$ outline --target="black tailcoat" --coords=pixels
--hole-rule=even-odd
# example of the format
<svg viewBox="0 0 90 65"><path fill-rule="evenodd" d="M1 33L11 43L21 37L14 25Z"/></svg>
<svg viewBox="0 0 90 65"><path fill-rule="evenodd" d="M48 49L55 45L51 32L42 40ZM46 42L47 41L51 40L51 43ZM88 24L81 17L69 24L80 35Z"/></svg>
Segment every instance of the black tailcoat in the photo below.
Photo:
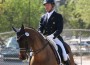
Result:
<svg viewBox="0 0 90 65"><path fill-rule="evenodd" d="M40 32L44 35L49 35L54 34L54 38L58 37L60 39L61 38L60 35L63 29L63 20L62 15L54 11L48 20L47 22L47 14L44 14L41 18L39 29Z"/></svg>

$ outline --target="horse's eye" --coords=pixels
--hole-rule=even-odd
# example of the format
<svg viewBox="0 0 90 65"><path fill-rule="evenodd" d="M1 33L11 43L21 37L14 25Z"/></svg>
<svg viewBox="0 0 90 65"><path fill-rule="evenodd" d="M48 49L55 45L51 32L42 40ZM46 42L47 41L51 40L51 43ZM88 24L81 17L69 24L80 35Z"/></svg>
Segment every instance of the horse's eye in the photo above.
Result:
<svg viewBox="0 0 90 65"><path fill-rule="evenodd" d="M19 36L16 37L19 38Z"/></svg>
<svg viewBox="0 0 90 65"><path fill-rule="evenodd" d="M18 38L17 41L18 42L19 42Z"/></svg>

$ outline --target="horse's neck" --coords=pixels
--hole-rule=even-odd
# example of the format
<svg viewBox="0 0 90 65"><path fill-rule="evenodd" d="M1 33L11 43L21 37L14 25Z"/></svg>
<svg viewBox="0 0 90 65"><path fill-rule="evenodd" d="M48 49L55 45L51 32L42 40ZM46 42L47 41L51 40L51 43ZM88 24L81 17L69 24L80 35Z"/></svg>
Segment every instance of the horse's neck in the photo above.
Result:
<svg viewBox="0 0 90 65"><path fill-rule="evenodd" d="M32 49L33 49L33 51L43 48L46 44L48 44L47 46L38 53L33 56L32 57L31 62L32 60L31 65L33 64L36 65L57 65L57 63L53 52L49 45L48 41L47 43L46 40L44 40L44 38L40 35L35 35L36 37L34 41Z"/></svg>
<svg viewBox="0 0 90 65"><path fill-rule="evenodd" d="M35 54L34 57L36 60L42 60L46 59L48 54L47 53L47 52L50 53L48 52L49 50L47 45L43 50L42 48L47 44L43 37L39 38L41 37L36 37L38 38L34 40L34 44L32 48L33 51L41 49L37 54L33 53Z"/></svg>

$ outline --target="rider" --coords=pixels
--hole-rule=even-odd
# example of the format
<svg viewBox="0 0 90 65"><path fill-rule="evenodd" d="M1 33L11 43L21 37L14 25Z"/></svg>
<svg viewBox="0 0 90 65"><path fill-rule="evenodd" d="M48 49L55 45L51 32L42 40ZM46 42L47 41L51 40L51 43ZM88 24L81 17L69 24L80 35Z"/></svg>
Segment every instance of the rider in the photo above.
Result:
<svg viewBox="0 0 90 65"><path fill-rule="evenodd" d="M68 58L68 56L62 42L61 41L61 36L60 35L63 29L63 18L61 14L57 13L54 9L55 4L54 0L44 0L43 4L45 8L46 12L41 18L40 24L39 27L39 32L48 37L45 38L49 39L49 40L54 42L55 43L54 46L55 44L60 46L62 50L62 54L66 65L69 65Z"/></svg>

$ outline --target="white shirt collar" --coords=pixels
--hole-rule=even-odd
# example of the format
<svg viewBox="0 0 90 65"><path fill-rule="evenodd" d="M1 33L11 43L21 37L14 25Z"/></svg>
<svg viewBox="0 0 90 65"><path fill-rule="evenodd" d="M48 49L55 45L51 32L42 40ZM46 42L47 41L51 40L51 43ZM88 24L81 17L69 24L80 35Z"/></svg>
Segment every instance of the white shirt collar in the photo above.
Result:
<svg viewBox="0 0 90 65"><path fill-rule="evenodd" d="M47 12L48 18L49 19L51 15L52 15L55 10L50 11L52 12Z"/></svg>

